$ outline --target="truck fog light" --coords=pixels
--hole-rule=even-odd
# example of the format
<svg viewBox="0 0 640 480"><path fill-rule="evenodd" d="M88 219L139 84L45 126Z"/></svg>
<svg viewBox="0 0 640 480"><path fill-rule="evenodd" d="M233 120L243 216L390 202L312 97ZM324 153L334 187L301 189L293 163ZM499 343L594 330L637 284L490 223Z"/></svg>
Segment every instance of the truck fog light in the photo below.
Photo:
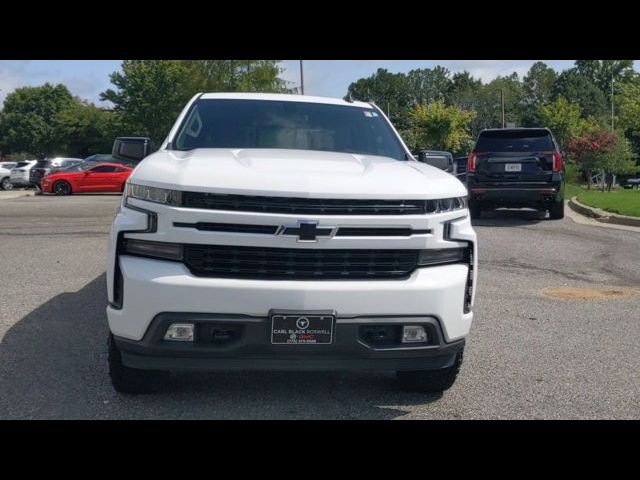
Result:
<svg viewBox="0 0 640 480"><path fill-rule="evenodd" d="M183 341L194 341L194 324L181 324L177 323L169 326L164 336L164 340Z"/></svg>
<svg viewBox="0 0 640 480"><path fill-rule="evenodd" d="M427 341L427 334L423 326L413 326L405 325L404 327L403 325L402 343L423 343Z"/></svg>

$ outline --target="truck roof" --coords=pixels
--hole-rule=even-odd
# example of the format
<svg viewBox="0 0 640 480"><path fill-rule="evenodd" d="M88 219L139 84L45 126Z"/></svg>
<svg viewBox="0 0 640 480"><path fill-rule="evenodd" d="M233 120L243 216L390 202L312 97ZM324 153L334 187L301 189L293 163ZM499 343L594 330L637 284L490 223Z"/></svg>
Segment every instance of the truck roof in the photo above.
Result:
<svg viewBox="0 0 640 480"><path fill-rule="evenodd" d="M550 130L546 127L514 127L510 128L491 128L483 129L480 133L487 132L525 132L544 131L549 132Z"/></svg>
<svg viewBox="0 0 640 480"><path fill-rule="evenodd" d="M309 103L317 103L348 106L364 108L371 108L371 104L364 102L357 101L349 102L338 98L315 96L292 94L251 93L234 92L232 93L203 93L200 98L203 99L229 99L252 100L279 101L304 102Z"/></svg>

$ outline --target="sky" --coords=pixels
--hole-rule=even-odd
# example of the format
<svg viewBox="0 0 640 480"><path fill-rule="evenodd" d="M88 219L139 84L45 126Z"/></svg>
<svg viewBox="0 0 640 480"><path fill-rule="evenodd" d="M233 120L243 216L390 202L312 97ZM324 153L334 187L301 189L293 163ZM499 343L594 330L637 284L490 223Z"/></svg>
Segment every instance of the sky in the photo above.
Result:
<svg viewBox="0 0 640 480"><path fill-rule="evenodd" d="M396 60L304 60L304 78L305 94L334 97L343 97L346 93L349 84L358 79L372 75L378 68L385 68L394 73L405 72L417 68L431 68L437 65L443 66L454 72L466 70L476 77L486 82L500 75L506 75L515 71L522 77L536 60ZM12 60L0 62L0 102L4 101L5 96L17 87L41 85L46 82L65 84L73 94L99 105L108 106L99 100L99 93L110 87L109 74L120 69L121 60ZM300 83L299 60L285 60L281 62L284 69L283 77L290 82L290 87L298 87ZM572 67L574 60L542 60L548 65L558 71Z"/></svg>

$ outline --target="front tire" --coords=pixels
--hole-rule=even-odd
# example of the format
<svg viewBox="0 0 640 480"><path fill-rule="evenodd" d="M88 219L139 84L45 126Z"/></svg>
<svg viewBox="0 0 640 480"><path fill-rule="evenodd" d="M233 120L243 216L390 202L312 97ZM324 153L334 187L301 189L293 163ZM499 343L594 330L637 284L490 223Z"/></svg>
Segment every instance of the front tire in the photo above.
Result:
<svg viewBox="0 0 640 480"><path fill-rule="evenodd" d="M53 192L57 195L70 195L72 192L70 184L67 182L62 180L57 182L53 185Z"/></svg>
<svg viewBox="0 0 640 480"><path fill-rule="evenodd" d="M115 342L112 334L109 334L108 341L108 356L109 374L113 388L119 393L134 394L139 394L152 393L160 391L162 387L162 383L168 375L168 372L161 371L136 369L125 366L122 362L122 355Z"/></svg>
<svg viewBox="0 0 640 480"><path fill-rule="evenodd" d="M414 392L433 393L439 393L447 390L454 384L460 369L463 358L463 350L461 349L457 354L453 365L444 369L417 371L400 371L396 372L397 381L401 389Z"/></svg>
<svg viewBox="0 0 640 480"><path fill-rule="evenodd" d="M564 200L560 200L562 201L556 201L549 209L549 214L551 219L562 219L564 218L564 214L565 204Z"/></svg>
<svg viewBox="0 0 640 480"><path fill-rule="evenodd" d="M0 184L0 188L3 190L11 190L13 189L13 185L11 182L9 177L4 177L6 178L3 178Z"/></svg>

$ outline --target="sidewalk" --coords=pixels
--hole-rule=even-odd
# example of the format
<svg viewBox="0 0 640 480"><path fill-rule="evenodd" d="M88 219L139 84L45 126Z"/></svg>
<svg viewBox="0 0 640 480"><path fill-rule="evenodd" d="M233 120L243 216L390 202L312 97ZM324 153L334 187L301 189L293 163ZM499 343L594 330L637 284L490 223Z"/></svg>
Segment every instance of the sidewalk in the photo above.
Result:
<svg viewBox="0 0 640 480"><path fill-rule="evenodd" d="M6 191L4 190L0 191L0 200L3 200L28 196L34 196L34 190L27 190L19 189L17 190L10 190Z"/></svg>

